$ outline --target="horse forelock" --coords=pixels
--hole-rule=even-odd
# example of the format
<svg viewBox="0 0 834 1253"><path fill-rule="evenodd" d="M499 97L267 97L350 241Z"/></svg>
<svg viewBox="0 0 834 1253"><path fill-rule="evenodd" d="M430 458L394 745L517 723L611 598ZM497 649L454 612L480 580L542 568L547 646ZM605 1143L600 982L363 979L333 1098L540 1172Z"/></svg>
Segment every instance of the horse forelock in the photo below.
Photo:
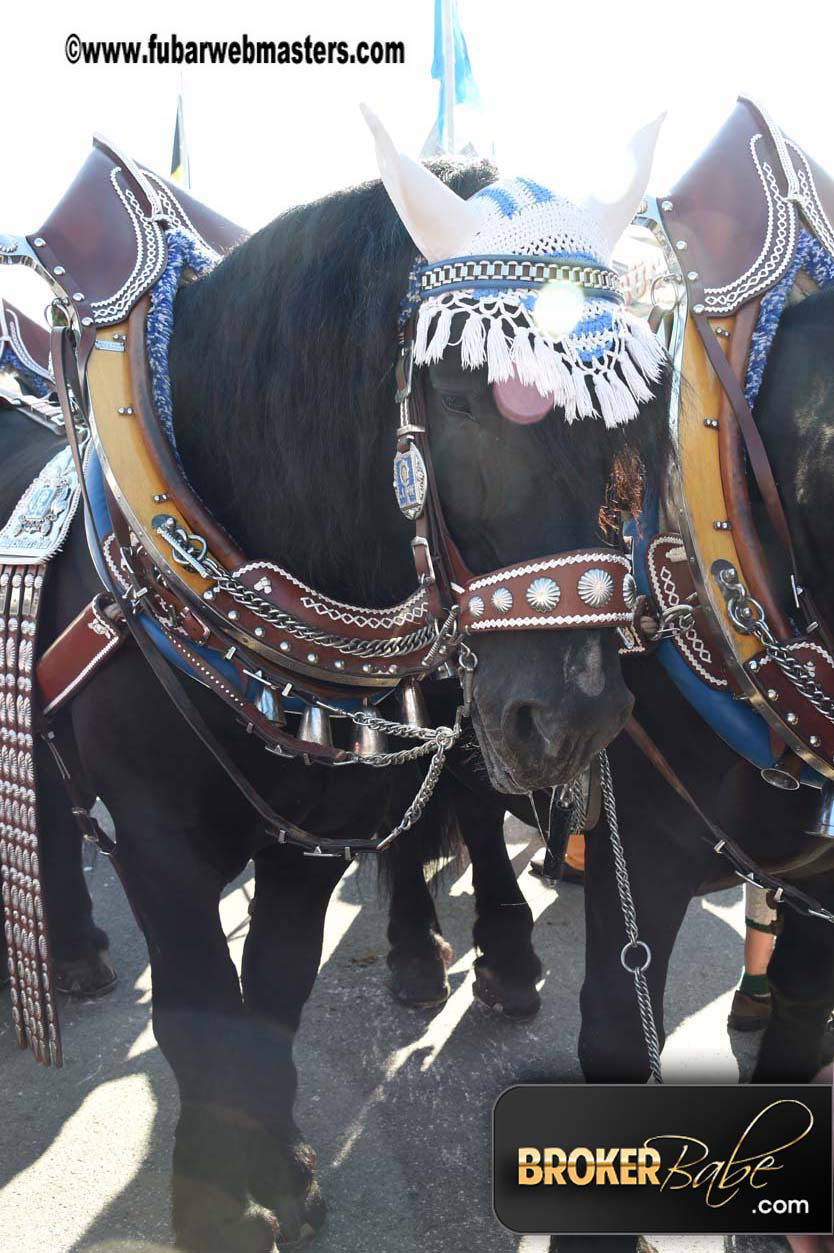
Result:
<svg viewBox="0 0 834 1253"><path fill-rule="evenodd" d="M176 437L187 474L205 502L248 554L277 560L329 594L378 602L405 596L415 580L406 541L412 533L399 514L390 485L396 415L393 396L398 312L416 251L382 185L378 181L335 193L314 203L288 211L237 248L212 273L183 289L177 297L170 353ZM602 449L638 448L642 456L655 439L656 422L639 420L610 433L598 421L576 422L561 450L563 476L579 487ZM491 164L438 162L431 168L465 198L496 178ZM393 547L404 554L400 562L389 559Z"/></svg>

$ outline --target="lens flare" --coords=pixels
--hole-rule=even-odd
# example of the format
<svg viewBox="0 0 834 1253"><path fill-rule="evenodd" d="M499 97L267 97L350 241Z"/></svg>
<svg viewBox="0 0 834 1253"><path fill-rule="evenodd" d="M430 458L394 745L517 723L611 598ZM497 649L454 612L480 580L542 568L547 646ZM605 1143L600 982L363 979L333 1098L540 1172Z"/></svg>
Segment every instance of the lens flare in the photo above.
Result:
<svg viewBox="0 0 834 1253"><path fill-rule="evenodd" d="M561 280L553 280L544 285L536 299L532 316L536 326L542 334L553 340L557 340L570 333L581 318L585 299L583 288L577 284Z"/></svg>

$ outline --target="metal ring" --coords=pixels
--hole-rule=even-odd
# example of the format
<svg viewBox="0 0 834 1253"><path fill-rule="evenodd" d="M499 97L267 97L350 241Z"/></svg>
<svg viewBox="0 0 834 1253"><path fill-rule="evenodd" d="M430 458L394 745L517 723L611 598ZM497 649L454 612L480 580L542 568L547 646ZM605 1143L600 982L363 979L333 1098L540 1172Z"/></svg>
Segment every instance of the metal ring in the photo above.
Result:
<svg viewBox="0 0 834 1253"><path fill-rule="evenodd" d="M730 598L727 607L729 615L733 623L741 633L749 634L755 625L765 621L765 613L761 604L752 597L748 596Z"/></svg>
<svg viewBox="0 0 834 1253"><path fill-rule="evenodd" d="M620 955L621 964L626 971L631 974L643 973L649 968L652 958L651 950L648 944L642 940L638 939L629 941L622 949ZM641 965L630 966L626 960L626 954L632 949L636 949L641 947L645 952L645 962Z"/></svg>

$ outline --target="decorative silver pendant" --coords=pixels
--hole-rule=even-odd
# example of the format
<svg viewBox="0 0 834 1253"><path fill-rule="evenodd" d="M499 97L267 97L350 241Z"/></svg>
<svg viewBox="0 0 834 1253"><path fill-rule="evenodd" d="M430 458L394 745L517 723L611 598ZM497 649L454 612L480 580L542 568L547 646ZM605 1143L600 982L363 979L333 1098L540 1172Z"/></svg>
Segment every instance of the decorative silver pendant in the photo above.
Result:
<svg viewBox="0 0 834 1253"><path fill-rule="evenodd" d="M527 590L526 595L529 604L535 609L546 610L554 608L559 602L561 593L558 584L553 580L547 577L541 577L532 581Z"/></svg>
<svg viewBox="0 0 834 1253"><path fill-rule="evenodd" d="M399 507L407 518L414 520L420 516L424 507L427 485L427 476L425 464L421 454L415 445L411 444L404 452L397 452L394 462L394 487Z"/></svg>
<svg viewBox="0 0 834 1253"><path fill-rule="evenodd" d="M633 574L627 573L624 578L623 585L623 597L628 609L633 610L636 603L637 595L637 585Z"/></svg>
<svg viewBox="0 0 834 1253"><path fill-rule="evenodd" d="M512 607L513 601L512 594L508 588L504 587L499 587L492 593L491 600L493 607L499 612L503 614L509 612Z"/></svg>
<svg viewBox="0 0 834 1253"><path fill-rule="evenodd" d="M468 606L470 614L474 617L482 617L485 611L485 605L483 599L480 595L475 595L469 598Z"/></svg>
<svg viewBox="0 0 834 1253"><path fill-rule="evenodd" d="M587 571L580 576L577 585L577 589L580 599L586 604L592 607L600 607L608 603L613 596L614 586L612 575L601 569L596 568Z"/></svg>

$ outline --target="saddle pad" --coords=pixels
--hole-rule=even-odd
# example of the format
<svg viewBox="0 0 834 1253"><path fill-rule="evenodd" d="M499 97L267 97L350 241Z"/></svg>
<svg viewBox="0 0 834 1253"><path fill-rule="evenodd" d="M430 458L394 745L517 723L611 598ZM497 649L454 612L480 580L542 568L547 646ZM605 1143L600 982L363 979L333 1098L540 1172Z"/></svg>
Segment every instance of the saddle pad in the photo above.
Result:
<svg viewBox="0 0 834 1253"><path fill-rule="evenodd" d="M80 487L69 447L65 446L47 463L33 482L26 490L0 533L0 565L32 565L48 562L59 549L65 538L76 511L80 497Z"/></svg>

